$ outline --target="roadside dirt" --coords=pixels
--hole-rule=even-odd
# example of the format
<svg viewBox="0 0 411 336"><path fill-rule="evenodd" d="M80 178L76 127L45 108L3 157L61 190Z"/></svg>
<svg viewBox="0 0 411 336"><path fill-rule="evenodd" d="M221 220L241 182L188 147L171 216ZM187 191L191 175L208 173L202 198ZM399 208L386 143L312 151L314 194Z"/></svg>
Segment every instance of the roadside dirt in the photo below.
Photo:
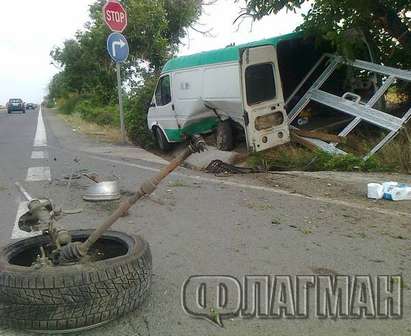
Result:
<svg viewBox="0 0 411 336"><path fill-rule="evenodd" d="M396 181L404 183L411 184L411 176L399 174L377 174L334 172L302 172L297 171L293 172L275 172L264 174L258 174L253 178L270 186L305 195L309 197L320 197L345 201L371 207L376 207L389 210L394 210L411 214L411 201L405 201L395 202L383 200L371 200L367 198L367 184L372 182L381 183L387 181Z"/></svg>

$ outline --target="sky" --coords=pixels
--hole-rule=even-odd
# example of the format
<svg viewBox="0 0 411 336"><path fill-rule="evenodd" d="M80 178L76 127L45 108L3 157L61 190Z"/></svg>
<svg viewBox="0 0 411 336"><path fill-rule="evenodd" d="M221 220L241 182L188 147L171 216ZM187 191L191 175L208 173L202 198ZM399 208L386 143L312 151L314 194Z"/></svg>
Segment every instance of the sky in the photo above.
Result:
<svg viewBox="0 0 411 336"><path fill-rule="evenodd" d="M56 46L62 45L63 41L73 37L76 31L81 30L88 19L88 8L95 0L12 0L6 1L2 0L2 16L0 23L0 104L4 105L10 97L21 98L25 101L39 103L47 93L47 85L54 74L59 71L50 62L50 51ZM240 26L232 24L239 12L240 7L232 0L218 0L216 4L207 7L196 28L203 30L212 30L207 36L189 29L187 36L183 41L179 55L185 55L224 47L232 42L238 44L274 36L290 32L303 21L300 13L288 13L284 11L274 16L267 17L253 24L250 20L243 21ZM309 10L307 6L302 9L303 13Z"/></svg>

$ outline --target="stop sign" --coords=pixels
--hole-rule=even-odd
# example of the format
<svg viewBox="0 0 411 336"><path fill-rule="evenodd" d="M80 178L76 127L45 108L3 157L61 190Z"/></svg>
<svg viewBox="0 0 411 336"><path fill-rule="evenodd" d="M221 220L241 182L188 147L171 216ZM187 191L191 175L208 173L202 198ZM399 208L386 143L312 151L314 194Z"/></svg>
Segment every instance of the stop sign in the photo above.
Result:
<svg viewBox="0 0 411 336"><path fill-rule="evenodd" d="M111 30L117 32L123 32L127 25L127 14L122 4L115 0L111 0L106 3L103 8L103 12L104 20Z"/></svg>

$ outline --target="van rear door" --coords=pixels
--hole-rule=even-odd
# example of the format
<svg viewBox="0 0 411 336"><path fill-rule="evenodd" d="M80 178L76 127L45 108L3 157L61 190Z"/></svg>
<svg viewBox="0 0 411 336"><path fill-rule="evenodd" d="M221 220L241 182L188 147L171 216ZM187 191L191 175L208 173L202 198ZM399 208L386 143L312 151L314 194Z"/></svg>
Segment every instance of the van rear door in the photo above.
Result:
<svg viewBox="0 0 411 336"><path fill-rule="evenodd" d="M240 68L242 85L242 95L244 110L244 118L247 142L250 151L261 151L290 141L287 115L284 106L284 101L277 59L276 49L270 45L243 49L241 55L241 64Z"/></svg>

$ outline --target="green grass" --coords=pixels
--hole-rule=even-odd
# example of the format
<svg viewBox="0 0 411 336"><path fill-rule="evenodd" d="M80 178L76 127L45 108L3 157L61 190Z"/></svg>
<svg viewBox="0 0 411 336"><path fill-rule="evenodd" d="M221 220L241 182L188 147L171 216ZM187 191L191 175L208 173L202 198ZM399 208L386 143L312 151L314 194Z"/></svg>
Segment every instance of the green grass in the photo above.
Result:
<svg viewBox="0 0 411 336"><path fill-rule="evenodd" d="M280 146L267 151L251 154L248 160L248 164L254 167L258 167L267 170L293 170L316 171L349 171L378 172L395 171L399 169L399 166L391 162L381 160L379 157L372 157L365 161L361 158L352 154L342 155L334 155L319 150L314 152L294 144L289 144Z"/></svg>

